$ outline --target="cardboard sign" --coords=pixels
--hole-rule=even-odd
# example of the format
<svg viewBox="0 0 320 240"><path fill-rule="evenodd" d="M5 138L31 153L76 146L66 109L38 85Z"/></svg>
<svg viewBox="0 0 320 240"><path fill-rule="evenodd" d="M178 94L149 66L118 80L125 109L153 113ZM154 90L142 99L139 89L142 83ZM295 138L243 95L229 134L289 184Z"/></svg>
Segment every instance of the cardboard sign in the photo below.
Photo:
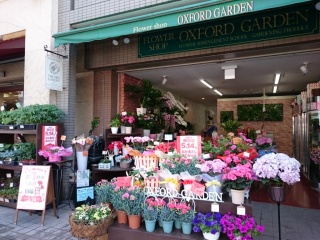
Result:
<svg viewBox="0 0 320 240"><path fill-rule="evenodd" d="M116 185L119 187L130 187L131 185L131 177L117 177L117 180Z"/></svg>
<svg viewBox="0 0 320 240"><path fill-rule="evenodd" d="M56 146L58 143L57 135L58 131L58 126L42 126L42 150L45 150L45 147L50 144Z"/></svg>
<svg viewBox="0 0 320 240"><path fill-rule="evenodd" d="M177 151L184 156L186 156L187 158L198 157L196 156L201 156L201 137L200 135L196 136L188 135L186 136L178 136L177 139Z"/></svg>
<svg viewBox="0 0 320 240"><path fill-rule="evenodd" d="M36 165L30 166L25 166L25 164L22 168L19 189L17 204L17 209L34 210L44 210L46 206L46 200L48 188L49 177L51 169L51 166L40 166Z"/></svg>

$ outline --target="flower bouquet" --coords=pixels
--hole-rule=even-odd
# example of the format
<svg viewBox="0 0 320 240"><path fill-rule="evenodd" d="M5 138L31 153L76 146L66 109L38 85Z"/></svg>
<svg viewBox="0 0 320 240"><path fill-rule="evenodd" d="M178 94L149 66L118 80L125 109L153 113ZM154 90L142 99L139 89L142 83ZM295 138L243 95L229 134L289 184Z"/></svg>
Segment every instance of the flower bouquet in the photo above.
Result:
<svg viewBox="0 0 320 240"><path fill-rule="evenodd" d="M77 152L85 152L89 150L93 143L94 142L92 137L86 137L83 135L78 136L80 137L76 137L72 139L71 144L74 145L75 148Z"/></svg>
<svg viewBox="0 0 320 240"><path fill-rule="evenodd" d="M119 152L123 145L121 141L114 141L112 142L108 145L108 147L109 151L115 155L119 155Z"/></svg>
<svg viewBox="0 0 320 240"><path fill-rule="evenodd" d="M193 226L193 230L194 232L198 232L202 231L203 235L205 239L213 239L208 237L212 234L217 236L216 240L217 239L218 239L222 230L222 226L220 222L222 215L219 213L215 213L209 212L205 214L201 213L197 213L195 217L192 222Z"/></svg>
<svg viewBox="0 0 320 240"><path fill-rule="evenodd" d="M252 240L254 236L255 237L260 235L260 234L264 232L264 227L261 225L257 225L253 217L252 217L248 215L241 216L237 216L233 215L229 212L223 216L220 222L222 226L222 232L227 234L230 240L231 239Z"/></svg>
<svg viewBox="0 0 320 240"><path fill-rule="evenodd" d="M61 161L61 158L71 156L73 153L73 151L72 147L66 148L65 148L62 146L57 146L50 144L45 146L45 150L41 150L37 153L41 156L44 156L45 158L49 158L49 162L54 162Z"/></svg>

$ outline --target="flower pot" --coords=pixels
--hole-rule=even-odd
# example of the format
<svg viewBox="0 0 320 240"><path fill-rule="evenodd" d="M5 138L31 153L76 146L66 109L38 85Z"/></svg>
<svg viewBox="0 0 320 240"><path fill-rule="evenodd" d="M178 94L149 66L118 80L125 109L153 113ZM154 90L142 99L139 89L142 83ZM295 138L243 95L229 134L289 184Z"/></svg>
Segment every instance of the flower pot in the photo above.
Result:
<svg viewBox="0 0 320 240"><path fill-rule="evenodd" d="M127 134L131 134L132 132L132 127L127 127L126 125L125 130L126 135Z"/></svg>
<svg viewBox="0 0 320 240"><path fill-rule="evenodd" d="M182 222L182 233L185 234L191 234L192 230L192 223L190 222Z"/></svg>
<svg viewBox="0 0 320 240"><path fill-rule="evenodd" d="M61 161L61 157L59 156L52 156L50 157L49 158L49 162L60 162Z"/></svg>
<svg viewBox="0 0 320 240"><path fill-rule="evenodd" d="M122 224L126 224L128 221L128 217L126 212L121 210L117 210L116 213L117 213L117 217L118 223Z"/></svg>
<svg viewBox="0 0 320 240"><path fill-rule="evenodd" d="M209 232L210 233L203 233L203 235L204 239L209 240L218 240L220 236L220 232L215 232L217 233L213 234Z"/></svg>
<svg viewBox="0 0 320 240"><path fill-rule="evenodd" d="M163 221L159 219L158 221L159 227L163 227Z"/></svg>
<svg viewBox="0 0 320 240"><path fill-rule="evenodd" d="M121 162L120 163L120 168L129 168L130 164L131 163Z"/></svg>
<svg viewBox="0 0 320 240"><path fill-rule="evenodd" d="M178 218L177 217L174 221L174 225L176 229L181 229L182 227L182 223L180 219Z"/></svg>
<svg viewBox="0 0 320 240"><path fill-rule="evenodd" d="M150 135L150 129L143 129L143 136L149 137Z"/></svg>
<svg viewBox="0 0 320 240"><path fill-rule="evenodd" d="M157 220L144 220L145 222L145 227L147 232L153 232L155 231L156 221Z"/></svg>
<svg viewBox="0 0 320 240"><path fill-rule="evenodd" d="M118 132L118 127L111 127L111 133L113 134L117 134Z"/></svg>
<svg viewBox="0 0 320 240"><path fill-rule="evenodd" d="M274 187L274 186L270 188L270 196L273 201L280 202L284 201L285 195L284 187Z"/></svg>
<svg viewBox="0 0 320 240"><path fill-rule="evenodd" d="M120 126L120 130L121 134L125 134L126 132L126 127L124 126Z"/></svg>
<svg viewBox="0 0 320 240"><path fill-rule="evenodd" d="M136 229L140 227L141 221L141 215L128 215L129 228L134 229Z"/></svg>
<svg viewBox="0 0 320 240"><path fill-rule="evenodd" d="M171 233L173 229L173 225L174 221L173 220L171 221L163 221L163 232L166 233Z"/></svg>
<svg viewBox="0 0 320 240"><path fill-rule="evenodd" d="M114 150L112 151L114 151L114 155L119 155L119 148L116 146L114 146Z"/></svg>
<svg viewBox="0 0 320 240"><path fill-rule="evenodd" d="M82 171L87 169L88 155L86 156L83 154L86 152L76 152L77 160L77 164L78 170L81 170Z"/></svg>
<svg viewBox="0 0 320 240"><path fill-rule="evenodd" d="M235 204L243 204L244 202L244 198L245 190L239 190L231 189L231 195L232 203Z"/></svg>

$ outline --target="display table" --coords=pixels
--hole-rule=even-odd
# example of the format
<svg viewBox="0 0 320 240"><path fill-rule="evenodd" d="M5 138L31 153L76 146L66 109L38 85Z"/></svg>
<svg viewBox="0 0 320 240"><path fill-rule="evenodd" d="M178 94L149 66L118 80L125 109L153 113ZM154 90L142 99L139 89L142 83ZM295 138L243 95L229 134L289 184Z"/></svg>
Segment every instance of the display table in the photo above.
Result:
<svg viewBox="0 0 320 240"><path fill-rule="evenodd" d="M92 178L93 184L95 184L103 179L107 179L109 181L115 177L124 176L126 176L126 172L132 170L132 167L126 168L120 168L119 166L115 166L108 169L98 169L97 167L93 167L92 170Z"/></svg>

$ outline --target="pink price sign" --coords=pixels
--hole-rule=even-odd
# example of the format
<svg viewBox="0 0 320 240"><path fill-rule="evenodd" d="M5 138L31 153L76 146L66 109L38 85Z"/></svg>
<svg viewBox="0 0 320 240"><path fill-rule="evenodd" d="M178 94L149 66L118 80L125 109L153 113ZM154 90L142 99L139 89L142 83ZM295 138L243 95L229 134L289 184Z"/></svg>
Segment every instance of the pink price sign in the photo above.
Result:
<svg viewBox="0 0 320 240"><path fill-rule="evenodd" d="M188 157L189 158L200 156L201 156L201 136L199 135L194 136L192 135L188 135L186 136L178 136L177 139L177 151L184 156Z"/></svg>

